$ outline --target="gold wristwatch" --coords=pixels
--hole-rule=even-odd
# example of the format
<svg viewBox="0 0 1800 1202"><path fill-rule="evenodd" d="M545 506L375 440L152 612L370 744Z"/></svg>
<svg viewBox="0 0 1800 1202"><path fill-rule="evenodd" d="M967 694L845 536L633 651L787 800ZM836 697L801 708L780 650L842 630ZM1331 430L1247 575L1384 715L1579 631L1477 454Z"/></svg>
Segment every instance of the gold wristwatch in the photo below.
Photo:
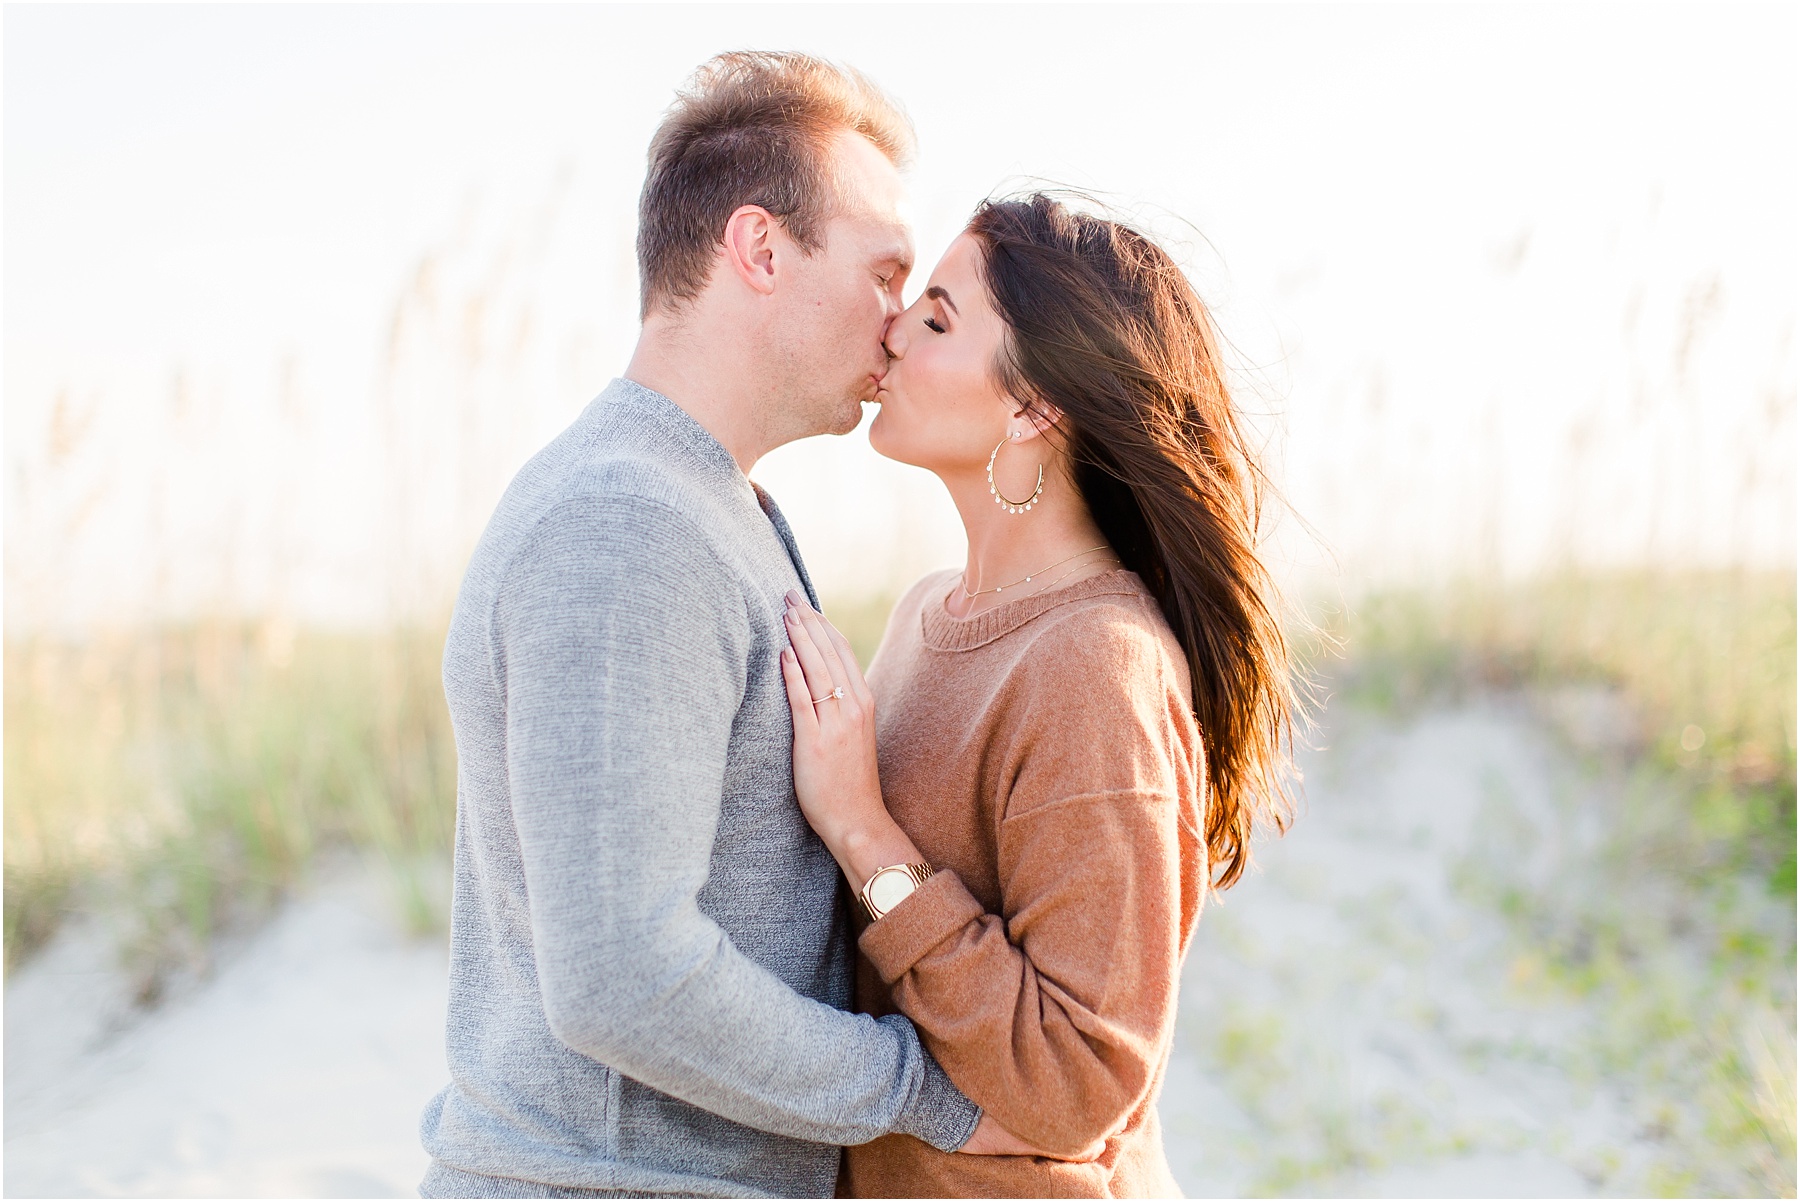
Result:
<svg viewBox="0 0 1800 1202"><path fill-rule="evenodd" d="M907 863L878 868L858 893L864 909L872 922L878 921L897 906L934 875L934 870L929 864Z"/></svg>

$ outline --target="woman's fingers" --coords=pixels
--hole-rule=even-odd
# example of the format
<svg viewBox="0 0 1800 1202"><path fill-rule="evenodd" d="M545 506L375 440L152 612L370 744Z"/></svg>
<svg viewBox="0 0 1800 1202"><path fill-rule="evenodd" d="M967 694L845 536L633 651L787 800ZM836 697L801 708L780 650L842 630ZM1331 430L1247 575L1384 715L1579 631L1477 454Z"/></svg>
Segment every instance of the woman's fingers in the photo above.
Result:
<svg viewBox="0 0 1800 1202"><path fill-rule="evenodd" d="M781 668L789 699L796 732L809 733L816 727L817 717L804 672L792 648L785 648L780 656Z"/></svg>
<svg viewBox="0 0 1800 1202"><path fill-rule="evenodd" d="M786 615L786 625L791 647L804 674L805 683L810 691L810 698L814 701L832 693L840 684L835 680L827 659L814 640L798 610L790 606Z"/></svg>
<svg viewBox="0 0 1800 1202"><path fill-rule="evenodd" d="M821 616L821 621L828 636L833 642L838 652L839 660L850 682L849 686L850 692L866 704L872 703L872 696L852 647L846 637L831 623Z"/></svg>
<svg viewBox="0 0 1800 1202"><path fill-rule="evenodd" d="M833 687L843 687L850 693L853 677L840 658L838 647L830 636L830 627L823 617L795 593L790 593L788 597L791 614L796 614L802 626L806 629L819 653L833 681Z"/></svg>

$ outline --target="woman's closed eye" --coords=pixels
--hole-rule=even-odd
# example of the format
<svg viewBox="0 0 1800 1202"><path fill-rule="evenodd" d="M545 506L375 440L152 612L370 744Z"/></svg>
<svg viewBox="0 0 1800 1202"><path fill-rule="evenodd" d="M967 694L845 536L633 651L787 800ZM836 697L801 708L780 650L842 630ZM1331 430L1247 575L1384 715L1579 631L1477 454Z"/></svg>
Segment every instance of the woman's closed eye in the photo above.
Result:
<svg viewBox="0 0 1800 1202"><path fill-rule="evenodd" d="M927 317L923 319L926 327L940 334L947 332L945 328L933 317Z"/></svg>

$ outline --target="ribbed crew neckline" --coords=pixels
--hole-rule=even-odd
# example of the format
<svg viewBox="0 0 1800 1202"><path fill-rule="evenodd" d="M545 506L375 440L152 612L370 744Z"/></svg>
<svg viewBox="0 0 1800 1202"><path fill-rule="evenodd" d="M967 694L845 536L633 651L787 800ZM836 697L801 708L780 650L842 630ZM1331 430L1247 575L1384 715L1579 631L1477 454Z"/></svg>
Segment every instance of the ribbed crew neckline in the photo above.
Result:
<svg viewBox="0 0 1800 1202"><path fill-rule="evenodd" d="M1137 574L1121 567L1058 589L1004 603L967 618L955 618L946 611L944 604L960 577L955 571L949 574L946 587L933 587L925 598L921 618L924 644L936 650L951 652L970 651L994 641L1055 608L1092 597L1108 595L1150 596Z"/></svg>

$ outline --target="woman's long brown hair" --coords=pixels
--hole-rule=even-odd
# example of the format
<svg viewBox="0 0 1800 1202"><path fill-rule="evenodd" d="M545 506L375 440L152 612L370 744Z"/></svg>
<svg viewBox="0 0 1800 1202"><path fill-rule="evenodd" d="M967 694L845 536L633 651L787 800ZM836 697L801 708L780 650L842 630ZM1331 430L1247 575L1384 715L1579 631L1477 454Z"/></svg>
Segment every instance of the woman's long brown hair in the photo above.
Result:
<svg viewBox="0 0 1800 1202"><path fill-rule="evenodd" d="M1124 563L1146 582L1180 643L1190 668L1194 709L1206 752L1207 798L1204 833L1214 888L1229 888L1247 867L1258 820L1284 832L1291 819L1291 733L1299 704L1273 586L1256 550L1266 482L1229 394L1209 313L1183 273L1156 242L1125 224L1077 211L1042 192L1015 200L985 202L967 227L983 248L983 276L1009 332L999 369L1008 392L1028 407L1054 407L1062 416L1055 429L1069 455L1078 488L1098 525Z"/></svg>

